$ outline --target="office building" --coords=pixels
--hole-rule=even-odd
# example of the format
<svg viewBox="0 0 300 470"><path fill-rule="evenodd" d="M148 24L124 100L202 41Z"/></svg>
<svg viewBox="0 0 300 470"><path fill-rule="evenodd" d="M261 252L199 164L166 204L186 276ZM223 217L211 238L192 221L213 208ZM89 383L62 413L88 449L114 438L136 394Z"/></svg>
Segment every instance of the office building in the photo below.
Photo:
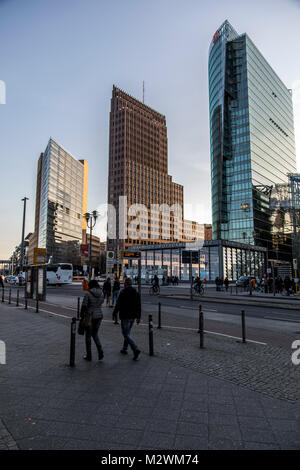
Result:
<svg viewBox="0 0 300 470"><path fill-rule="evenodd" d="M152 244L168 243L182 238L182 224L178 231L176 225L180 218L180 214L171 212L169 224L167 215L162 214L157 210L153 210L151 219L150 210L152 204L178 205L182 210L182 221L184 216L183 209L183 186L173 182L171 177L168 173L168 150L166 117L114 86L112 93L110 117L109 158L108 193L108 203L114 206L117 214L116 225L116 238L108 237L108 250L114 251L117 259L120 263L120 251L135 245L142 246ZM147 208L147 212L142 215L138 229L132 223L134 216L128 215L121 228L119 225L119 196L127 197L125 211L134 204L142 204Z"/></svg>
<svg viewBox="0 0 300 470"><path fill-rule="evenodd" d="M86 230L86 222L83 216L87 208L87 189L88 165L85 160L77 160L51 137L45 151L41 154L38 163L36 196L35 229L34 236L31 237L29 251L33 254L33 247L46 248L47 260L54 263L61 262L69 262L76 266L81 266L80 245Z"/></svg>
<svg viewBox="0 0 300 470"><path fill-rule="evenodd" d="M288 183L288 174L296 172L296 166L292 98L291 92L280 79L251 40L247 34L238 34L226 20L213 36L209 51L209 90L212 208L212 238L267 247L269 259L291 260L291 236L285 224L278 224L270 205L273 186Z"/></svg>

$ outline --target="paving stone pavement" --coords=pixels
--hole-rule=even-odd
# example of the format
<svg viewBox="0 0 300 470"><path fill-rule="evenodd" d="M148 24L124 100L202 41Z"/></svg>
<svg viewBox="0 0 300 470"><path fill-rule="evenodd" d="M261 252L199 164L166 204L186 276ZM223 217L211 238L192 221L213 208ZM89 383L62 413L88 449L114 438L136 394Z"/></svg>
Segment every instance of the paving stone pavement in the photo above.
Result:
<svg viewBox="0 0 300 470"><path fill-rule="evenodd" d="M269 373L262 376L262 369L266 369L265 352L256 345L242 345L226 339L205 338L206 350L200 351L198 347L199 335L193 332L168 331L163 329L155 332L155 357L148 357L147 327L134 327L133 334L143 352L139 361L132 361L132 355L122 356L119 352L122 341L119 327L104 321L100 331L106 357L102 362L87 363L81 359L84 349L83 337L77 336L76 367L68 368L70 328L70 320L0 304L0 339L7 343L7 365L0 365L0 448L39 449L152 449L196 450L207 449L300 449L300 406L294 388L298 372L291 373L287 396L280 399L274 398L277 390L285 388L285 384L271 386L271 376L280 372L281 368L287 366L287 358L277 351ZM245 368L241 381L245 386L234 382ZM263 389L263 383L267 384L265 393L258 393L256 389ZM246 369L247 361L246 349L248 347L250 367ZM269 360L275 356L270 349ZM278 371L274 365L279 361ZM287 380L283 372L282 381ZM241 351L239 359L236 351ZM253 391L252 382L256 384Z"/></svg>

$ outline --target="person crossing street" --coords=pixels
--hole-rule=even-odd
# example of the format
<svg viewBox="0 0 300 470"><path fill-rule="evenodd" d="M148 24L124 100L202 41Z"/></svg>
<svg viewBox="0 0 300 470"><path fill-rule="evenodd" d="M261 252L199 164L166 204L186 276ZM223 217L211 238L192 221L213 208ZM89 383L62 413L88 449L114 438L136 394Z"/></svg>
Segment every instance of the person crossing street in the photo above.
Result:
<svg viewBox="0 0 300 470"><path fill-rule="evenodd" d="M117 318L118 313L121 321L121 326L122 334L124 338L123 346L120 352L125 355L127 354L128 346L130 346L133 352L133 359L137 360L141 352L131 336L131 330L133 326L135 319L137 324L141 323L140 322L141 316L141 299L139 294L136 289L132 287L132 282L130 278L126 278L124 285L124 289L120 293L118 297L116 305L113 311L113 319Z"/></svg>

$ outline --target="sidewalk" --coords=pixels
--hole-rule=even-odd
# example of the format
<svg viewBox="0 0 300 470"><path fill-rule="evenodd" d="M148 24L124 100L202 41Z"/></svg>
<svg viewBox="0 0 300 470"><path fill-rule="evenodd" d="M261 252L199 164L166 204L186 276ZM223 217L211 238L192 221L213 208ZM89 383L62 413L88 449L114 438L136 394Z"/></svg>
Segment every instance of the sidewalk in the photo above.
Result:
<svg viewBox="0 0 300 470"><path fill-rule="evenodd" d="M84 349L82 337L77 336L76 368L68 368L69 353L70 321L43 313L38 314L8 305L0 304L0 339L7 343L7 365L0 365L0 448L41 449L250 449L300 449L300 397L299 388L300 366L291 366L290 359L279 350L258 345L242 345L232 341L205 336L205 351L198 348L199 336L193 332L181 333L163 330L155 330L155 357L148 357L147 327L134 327L133 334L143 352L139 361L133 362L130 355L122 356L119 352L122 342L119 327L107 321L101 327L101 337L105 354L104 361L87 363L81 359ZM107 308L106 317L112 313ZM277 395L283 399L272 398ZM265 391L259 393L253 389Z"/></svg>

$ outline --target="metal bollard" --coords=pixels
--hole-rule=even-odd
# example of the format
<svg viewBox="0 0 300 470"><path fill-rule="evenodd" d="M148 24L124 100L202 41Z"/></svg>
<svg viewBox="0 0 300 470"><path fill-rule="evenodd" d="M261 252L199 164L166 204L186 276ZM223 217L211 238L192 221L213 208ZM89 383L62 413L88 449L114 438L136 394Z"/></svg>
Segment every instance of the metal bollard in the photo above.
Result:
<svg viewBox="0 0 300 470"><path fill-rule="evenodd" d="M149 314L149 355L152 356L154 355L153 344L153 321L152 316L153 315Z"/></svg>
<svg viewBox="0 0 300 470"><path fill-rule="evenodd" d="M204 347L204 323L203 312L201 306L199 308L199 324L200 342L200 349L203 349Z"/></svg>
<svg viewBox="0 0 300 470"><path fill-rule="evenodd" d="M161 304L159 301L158 306L158 327L156 328L161 329Z"/></svg>
<svg viewBox="0 0 300 470"><path fill-rule="evenodd" d="M80 297L78 297L77 304L77 318L79 321L80 317Z"/></svg>
<svg viewBox="0 0 300 470"><path fill-rule="evenodd" d="M70 346L70 367L74 367L75 365L75 352L76 334L76 319L77 318L73 317L71 323L71 327Z"/></svg>
<svg viewBox="0 0 300 470"><path fill-rule="evenodd" d="M9 302L7 303L11 304L11 287L9 290Z"/></svg>
<svg viewBox="0 0 300 470"><path fill-rule="evenodd" d="M199 324L198 333L200 333L200 314L202 310L202 306L200 304L199 306Z"/></svg>
<svg viewBox="0 0 300 470"><path fill-rule="evenodd" d="M245 319L245 311L243 310L241 311L242 327L242 342L245 343L246 343L246 336Z"/></svg>
<svg viewBox="0 0 300 470"><path fill-rule="evenodd" d="M36 301L36 313L39 313L39 300L37 296Z"/></svg>
<svg viewBox="0 0 300 470"><path fill-rule="evenodd" d="M2 303L5 301L4 296L5 292L3 287L2 289Z"/></svg>
<svg viewBox="0 0 300 470"><path fill-rule="evenodd" d="M18 308L19 304L19 289L17 289L17 294L16 305Z"/></svg>

